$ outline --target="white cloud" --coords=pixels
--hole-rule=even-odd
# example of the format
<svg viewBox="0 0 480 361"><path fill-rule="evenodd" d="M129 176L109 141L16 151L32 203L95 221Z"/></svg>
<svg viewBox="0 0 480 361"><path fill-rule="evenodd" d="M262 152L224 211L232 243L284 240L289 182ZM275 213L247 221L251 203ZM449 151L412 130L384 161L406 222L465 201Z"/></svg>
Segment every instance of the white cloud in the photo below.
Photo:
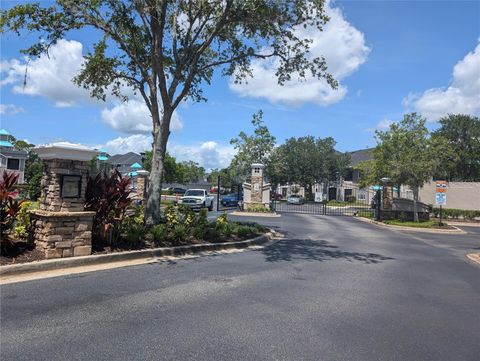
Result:
<svg viewBox="0 0 480 361"><path fill-rule="evenodd" d="M21 107L17 107L16 105L12 104L0 104L0 114L5 115L13 115L24 112L24 109Z"/></svg>
<svg viewBox="0 0 480 361"><path fill-rule="evenodd" d="M170 142L166 150L179 161L193 161L198 163L206 169L221 168L227 167L230 163L235 153L234 147L228 146L223 146L214 141L204 141L206 142L190 145L184 145ZM104 148L110 154L121 154L131 152L139 153L151 149L152 137L142 134L135 134L127 137L119 137L109 141L103 145L96 148Z"/></svg>
<svg viewBox="0 0 480 361"><path fill-rule="evenodd" d="M364 35L348 22L343 16L342 11L338 8L332 8L329 3L326 10L330 20L325 26L323 32L319 32L318 29L310 27L305 29L300 25L295 29L298 37L313 39L310 49L310 58L325 56L329 71L339 83L359 68L366 60L370 50L365 44ZM305 80L293 79L282 86L278 85L275 72L279 62L272 60L266 61L256 60L252 62L253 77L248 79L248 83L235 84L232 77L230 81L230 89L242 96L247 96L256 98L263 97L274 103L284 103L290 105L299 105L310 102L323 106L327 106L341 100L347 94L347 88L340 84L337 90L332 90L325 80L320 80L308 75Z"/></svg>
<svg viewBox="0 0 480 361"><path fill-rule="evenodd" d="M387 119L383 119L378 123L376 128L380 130L388 130L390 127L394 122L394 121Z"/></svg>
<svg viewBox="0 0 480 361"><path fill-rule="evenodd" d="M129 100L128 102L117 102L110 108L104 108L101 113L101 117L104 122L112 128L122 132L131 134L142 133L151 133L152 129L152 120L147 107L143 101L134 98ZM183 128L183 124L177 113L174 113L171 120L170 129L174 132Z"/></svg>
<svg viewBox="0 0 480 361"><path fill-rule="evenodd" d="M188 146L177 144L171 144L167 147L169 152L180 161L185 161L192 160L198 163L206 169L223 168L228 166L236 152L233 147L221 145L214 141L207 141L202 143Z"/></svg>
<svg viewBox="0 0 480 361"><path fill-rule="evenodd" d="M119 137L115 139L109 141L102 146L97 148L103 148L110 154L123 154L129 152L133 152L138 153L143 152L152 148L152 140L151 136L140 134L136 134L126 137Z"/></svg>
<svg viewBox="0 0 480 361"><path fill-rule="evenodd" d="M2 81L2 85L11 84L13 85L12 91L17 94L22 94L34 96L43 96L53 101L57 107L66 107L75 105L80 101L87 101L90 99L88 91L73 84L72 80L79 71L84 60L82 54L82 43L75 41L70 41L61 39L55 46L52 46L49 52L49 56L45 55L28 62L15 59L2 63L1 70L7 73L6 78Z"/></svg>
<svg viewBox="0 0 480 361"><path fill-rule="evenodd" d="M384 131L389 129L390 127L394 122L394 121L387 119L383 119L377 123L376 127L372 128L368 128L364 129L364 131L369 132L374 132L377 130L379 130Z"/></svg>
<svg viewBox="0 0 480 361"><path fill-rule="evenodd" d="M480 44L478 44L473 52L469 52L465 57L454 66L453 73L453 79L450 85L446 88L431 88L420 94L416 93L409 94L403 101L404 106L408 108L412 108L426 117L431 122L437 121L441 117L451 113L459 113L475 115L480 115Z"/></svg>
<svg viewBox="0 0 480 361"><path fill-rule="evenodd" d="M135 94L131 88L125 87L121 91L131 99L127 102L123 102L112 96L108 96L106 104L90 97L89 91L73 84L72 80L79 72L84 61L82 43L74 40L68 40L60 39L58 43L50 48L49 53L31 61L14 59L0 62L0 72L3 76L0 85L12 85L12 91L17 94L45 97L54 102L56 107L68 107L87 102L91 102L103 107L101 114L103 121L114 129L128 134L145 133L151 132L152 124L148 109L140 96ZM171 124L171 130L175 131L182 129L183 125L177 113L174 113ZM26 81L24 85L25 71L27 70Z"/></svg>

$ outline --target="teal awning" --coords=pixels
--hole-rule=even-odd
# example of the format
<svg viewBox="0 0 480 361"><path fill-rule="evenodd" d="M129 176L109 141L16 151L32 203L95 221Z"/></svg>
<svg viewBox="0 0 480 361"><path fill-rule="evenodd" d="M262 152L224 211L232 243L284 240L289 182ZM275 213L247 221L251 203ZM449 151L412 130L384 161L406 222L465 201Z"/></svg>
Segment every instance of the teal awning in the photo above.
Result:
<svg viewBox="0 0 480 361"><path fill-rule="evenodd" d="M0 146L7 147L13 147L13 144L11 142L7 141L0 140Z"/></svg>
<svg viewBox="0 0 480 361"><path fill-rule="evenodd" d="M141 169L142 167L141 165L136 162L130 166L132 167L130 168L135 169Z"/></svg>
<svg viewBox="0 0 480 361"><path fill-rule="evenodd" d="M97 158L97 160L104 161L108 160L108 157L105 155L98 155Z"/></svg>

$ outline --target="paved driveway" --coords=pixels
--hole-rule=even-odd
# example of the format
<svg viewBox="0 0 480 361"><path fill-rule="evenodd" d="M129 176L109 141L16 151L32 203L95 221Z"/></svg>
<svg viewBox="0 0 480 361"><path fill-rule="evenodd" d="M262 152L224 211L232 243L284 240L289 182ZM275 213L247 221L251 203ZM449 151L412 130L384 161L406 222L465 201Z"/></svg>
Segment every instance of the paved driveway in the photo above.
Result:
<svg viewBox="0 0 480 361"><path fill-rule="evenodd" d="M478 360L480 352L480 267L465 260L464 254L480 248L479 233L449 236L392 231L345 217L290 214L277 219L261 220L287 233L285 239L253 251L166 262L1 286L1 360L437 360Z"/></svg>

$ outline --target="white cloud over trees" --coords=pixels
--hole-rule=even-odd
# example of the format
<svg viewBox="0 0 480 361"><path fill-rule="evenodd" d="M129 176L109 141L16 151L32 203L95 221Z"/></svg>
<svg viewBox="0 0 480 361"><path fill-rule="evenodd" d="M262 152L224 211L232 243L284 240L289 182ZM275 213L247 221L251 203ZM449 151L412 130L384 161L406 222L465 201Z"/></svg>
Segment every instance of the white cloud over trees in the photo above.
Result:
<svg viewBox="0 0 480 361"><path fill-rule="evenodd" d="M453 77L449 87L433 88L427 90L422 93L411 93L403 101L404 106L408 108L412 108L426 117L431 122L437 121L441 117L450 114L460 113L480 116L480 42L473 51L468 53L465 57L456 64L453 69Z"/></svg>
<svg viewBox="0 0 480 361"><path fill-rule="evenodd" d="M293 75L291 80L280 87L274 75L279 64L273 60L268 61L258 60L253 62L252 78L247 79L249 83L235 84L232 77L229 84L231 90L242 96L257 98L264 98L273 103L281 103L296 106L306 103L312 103L322 106L327 106L339 102L347 93L347 87L340 82L346 78L358 69L366 60L371 49L365 43L364 34L357 29L344 18L341 9L332 7L330 2L327 6L327 15L331 18L321 33L317 28L298 26L296 32L298 37L314 39L310 49L311 58L322 56L326 59L328 70L340 84L335 91L323 80L319 80L308 74L305 80L301 80Z"/></svg>

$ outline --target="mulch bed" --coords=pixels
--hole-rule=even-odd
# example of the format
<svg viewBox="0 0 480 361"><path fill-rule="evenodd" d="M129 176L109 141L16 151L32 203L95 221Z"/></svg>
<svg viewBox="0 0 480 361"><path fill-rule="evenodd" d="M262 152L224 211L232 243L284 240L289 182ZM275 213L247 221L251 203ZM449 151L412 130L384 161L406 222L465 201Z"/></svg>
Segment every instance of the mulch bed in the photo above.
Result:
<svg viewBox="0 0 480 361"><path fill-rule="evenodd" d="M37 249L32 245L22 241L16 241L14 247L10 247L0 254L0 265L7 265L37 261L45 259L45 256L43 251Z"/></svg>

